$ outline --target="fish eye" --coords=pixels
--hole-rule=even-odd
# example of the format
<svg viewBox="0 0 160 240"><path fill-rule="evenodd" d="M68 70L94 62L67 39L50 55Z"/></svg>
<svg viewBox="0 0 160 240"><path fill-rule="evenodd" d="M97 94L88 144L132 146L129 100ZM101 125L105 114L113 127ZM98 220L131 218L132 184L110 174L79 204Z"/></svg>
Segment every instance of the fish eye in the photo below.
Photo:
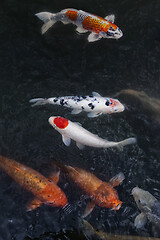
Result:
<svg viewBox="0 0 160 240"><path fill-rule="evenodd" d="M107 106L109 106L111 104L109 100L107 100L105 104Z"/></svg>

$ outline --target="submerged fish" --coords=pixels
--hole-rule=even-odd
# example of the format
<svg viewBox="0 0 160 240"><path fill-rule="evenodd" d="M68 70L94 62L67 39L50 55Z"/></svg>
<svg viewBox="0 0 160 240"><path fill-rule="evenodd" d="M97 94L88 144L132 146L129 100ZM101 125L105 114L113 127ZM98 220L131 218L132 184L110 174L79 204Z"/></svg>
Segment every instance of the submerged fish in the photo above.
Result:
<svg viewBox="0 0 160 240"><path fill-rule="evenodd" d="M88 204L85 210L83 217L86 217L94 209L95 205L102 207L110 208L114 210L119 210L122 204L123 203L119 200L117 192L114 188L114 187L119 185L125 178L123 173L121 172L114 177L108 182L104 182L96 177L95 175L80 168L76 167L74 168L70 166L64 165L62 165L58 163L53 163L57 166L65 173L67 174L72 181L76 184L89 196L90 196L92 201Z"/></svg>
<svg viewBox="0 0 160 240"><path fill-rule="evenodd" d="M55 14L47 12L42 12L35 14L36 16L44 22L44 24L42 27L42 34L43 34L53 25L58 21L60 21L65 24L69 23L73 23L77 26L76 31L80 33L85 33L89 31L92 33L88 36L88 42L93 42L101 39L102 38L107 38L118 39L124 35L117 25L114 24L115 16L113 15L106 16L105 18L100 17L81 10L71 9L65 9Z"/></svg>
<svg viewBox="0 0 160 240"><path fill-rule="evenodd" d="M140 111L145 113L145 114L149 115L149 117L155 120L160 123L160 99L148 96L144 91L138 91L131 89L124 89L122 90L116 94L116 98L117 97L121 99L127 103L129 103L136 107L136 109Z"/></svg>
<svg viewBox="0 0 160 240"><path fill-rule="evenodd" d="M52 178L50 179L47 178L42 175L38 172L22 164L17 162L14 160L7 158L3 156L0 156L0 168L4 170L10 177L22 187L26 190L32 193L35 197L30 203L27 208L29 209L27 210L32 210L38 207L43 203L54 207L64 207L67 203L67 199L64 193L57 185L58 180L59 178L57 174L52 174Z"/></svg>
<svg viewBox="0 0 160 240"><path fill-rule="evenodd" d="M147 219L151 222L156 229L156 230L153 231L158 231L159 233L160 227L160 201L159 201L151 194L149 192L137 187L134 187L132 191L133 196L138 207L141 212L142 213L138 215L135 220L135 226L136 228L140 228L144 226L147 221Z"/></svg>
<svg viewBox="0 0 160 240"><path fill-rule="evenodd" d="M49 117L49 122L62 136L62 140L66 146L69 146L71 142L71 139L77 142L76 143L76 144L79 149L83 149L85 145L88 146L97 148L101 148L116 147L120 149L124 148L123 147L123 146L136 143L136 139L134 138L129 138L119 142L114 142L108 141L105 139L103 139L98 136L94 134L93 134L82 127L80 123L75 123L70 121L70 120L63 118L59 116Z"/></svg>
<svg viewBox="0 0 160 240"><path fill-rule="evenodd" d="M95 237L101 240L160 240L160 238L145 237L139 236L125 235L121 235L113 234L97 230L95 230L89 222L83 219L80 219L79 222L80 227L82 230L87 239L95 239Z"/></svg>
<svg viewBox="0 0 160 240"><path fill-rule="evenodd" d="M34 104L32 106L48 104L59 105L67 107L73 109L71 113L73 114L77 114L81 112L82 111L89 112L87 117L96 117L102 114L107 114L120 112L124 111L124 106L116 99L111 98L103 97L99 94L95 92L92 92L92 96L75 96L55 97L46 99L40 98L31 99L29 102Z"/></svg>

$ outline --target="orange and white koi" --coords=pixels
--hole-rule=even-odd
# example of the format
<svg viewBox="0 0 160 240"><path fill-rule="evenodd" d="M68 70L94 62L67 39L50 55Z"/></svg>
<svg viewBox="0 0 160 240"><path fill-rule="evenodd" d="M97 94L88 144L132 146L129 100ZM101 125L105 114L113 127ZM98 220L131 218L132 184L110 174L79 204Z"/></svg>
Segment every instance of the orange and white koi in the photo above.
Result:
<svg viewBox="0 0 160 240"><path fill-rule="evenodd" d="M81 10L71 9L65 9L55 14L47 12L42 12L35 14L36 16L44 22L44 24L42 27L42 34L43 34L53 25L58 21L60 21L65 24L72 23L76 25L77 26L76 31L80 33L85 33L89 31L92 33L88 36L88 42L93 42L101 39L102 38L107 38L118 39L124 35L117 25L114 24L115 16L113 15L106 16L105 18L100 17Z"/></svg>
<svg viewBox="0 0 160 240"><path fill-rule="evenodd" d="M62 139L65 145L68 146L70 145L71 141L71 139L77 142L76 143L76 144L79 149L83 149L85 145L88 146L97 148L101 148L116 147L120 149L124 146L130 144L132 144L136 142L136 139L134 138L129 138L119 142L114 142L108 141L105 139L103 139L98 136L94 134L93 134L82 127L80 123L71 122L70 120L63 118L59 116L53 116L55 117L50 117L48 121L62 136Z"/></svg>
<svg viewBox="0 0 160 240"><path fill-rule="evenodd" d="M93 91L91 96L71 96L57 97L47 98L49 99L39 98L32 99L28 102L33 103L32 106L43 105L48 103L50 104L64 106L73 109L71 113L73 114L77 114L81 112L82 111L89 112L87 117L96 117L102 114L108 114L120 112L124 111L124 105L117 99L110 98L106 97L102 97L99 93Z"/></svg>
<svg viewBox="0 0 160 240"><path fill-rule="evenodd" d="M0 168L4 170L10 177L22 187L26 190L32 193L35 197L30 203L27 208L28 210L32 210L38 207L43 203L54 207L63 207L67 205L67 199L65 193L58 187L57 183L60 177L56 174L52 175L52 178L48 179L38 172L20 163L16 162L16 161L3 156L0 156Z"/></svg>
<svg viewBox="0 0 160 240"><path fill-rule="evenodd" d="M88 172L85 170L77 167L73 167L65 165L63 165L59 163L52 163L54 164L60 168L64 173L68 175L71 180L77 185L89 196L90 196L92 201L88 204L82 217L86 217L94 209L95 205L102 207L110 208L114 210L119 210L122 204L122 201L120 201L117 192L114 188L114 187L119 185L125 178L123 173L121 172L114 177L108 182L104 182L96 177L93 173Z"/></svg>

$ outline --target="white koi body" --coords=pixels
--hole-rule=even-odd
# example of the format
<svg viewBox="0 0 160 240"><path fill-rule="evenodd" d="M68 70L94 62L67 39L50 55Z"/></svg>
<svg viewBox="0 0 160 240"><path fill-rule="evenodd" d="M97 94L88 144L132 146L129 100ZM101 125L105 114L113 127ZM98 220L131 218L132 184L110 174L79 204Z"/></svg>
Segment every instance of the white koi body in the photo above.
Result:
<svg viewBox="0 0 160 240"><path fill-rule="evenodd" d="M106 16L105 18L100 17L81 10L73 9L65 9L61 11L55 14L54 14L47 12L41 12L36 14L36 16L44 22L44 25L42 27L42 34L43 34L54 24L58 21L60 21L65 24L70 23L72 23L77 26L77 27L76 31L80 33L85 33L89 31L92 33L88 36L88 42L93 42L101 39L102 38L110 38L117 39L123 36L122 32L117 25L114 24L115 16L113 15Z"/></svg>
<svg viewBox="0 0 160 240"><path fill-rule="evenodd" d="M120 142L111 142L101 138L94 134L93 134L85 129L79 124L70 121L70 120L60 117L50 117L49 119L49 123L62 135L62 139L65 145L68 146L70 145L71 139L75 141L78 148L82 150L85 145L88 146L98 148L100 148L117 147L121 149L121 148L126 145L135 143L137 139L133 138L129 138L124 140Z"/></svg>
<svg viewBox="0 0 160 240"><path fill-rule="evenodd" d="M77 114L81 112L82 111L89 112L87 117L96 117L102 114L108 114L113 113L120 112L124 111L124 105L122 104L116 99L104 97L95 92L91 93L94 95L90 96L70 96L60 97L56 97L45 99L41 98L31 99L30 102L34 104L32 106L47 104L47 103L55 105L59 105L67 107L73 109L71 114Z"/></svg>

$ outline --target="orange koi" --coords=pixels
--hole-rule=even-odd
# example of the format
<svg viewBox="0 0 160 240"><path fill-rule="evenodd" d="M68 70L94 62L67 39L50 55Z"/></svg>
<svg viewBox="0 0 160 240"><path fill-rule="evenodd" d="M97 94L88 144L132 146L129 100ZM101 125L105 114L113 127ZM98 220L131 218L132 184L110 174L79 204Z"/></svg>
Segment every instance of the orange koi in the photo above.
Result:
<svg viewBox="0 0 160 240"><path fill-rule="evenodd" d="M0 156L0 168L4 170L10 177L22 187L26 190L32 193L35 197L30 203L27 208L29 209L27 210L32 210L38 207L43 203L54 207L64 207L67 203L67 199L65 194L64 193L57 185L59 178L57 173L56 175L58 176L53 175L52 178L47 178L35 170L13 160L3 156Z"/></svg>
<svg viewBox="0 0 160 240"><path fill-rule="evenodd" d="M123 173L121 172L114 177L108 182L104 182L96 177L95 175L80 168L76 167L74 168L70 166L64 165L58 164L60 163L55 163L64 173L68 175L70 179L84 191L87 195L91 197L91 201L87 206L84 213L83 217L85 217L91 213L95 206L96 205L103 207L110 208L114 210L119 210L122 204L122 201L120 201L117 192L114 188L114 187L119 185L124 179L125 178Z"/></svg>
<svg viewBox="0 0 160 240"><path fill-rule="evenodd" d="M91 32L89 36L88 35L88 40L89 42L93 42L101 39L102 38L108 38L117 39L123 36L122 32L117 25L114 24L115 16L113 15L106 16L105 18L80 10L74 9L65 9L61 11L55 14L54 14L47 12L41 12L36 14L36 16L44 22L43 26L42 27L42 34L43 34L53 25L58 21L60 21L65 24L72 23L76 25L77 26L76 31L80 33L85 33L89 31Z"/></svg>

